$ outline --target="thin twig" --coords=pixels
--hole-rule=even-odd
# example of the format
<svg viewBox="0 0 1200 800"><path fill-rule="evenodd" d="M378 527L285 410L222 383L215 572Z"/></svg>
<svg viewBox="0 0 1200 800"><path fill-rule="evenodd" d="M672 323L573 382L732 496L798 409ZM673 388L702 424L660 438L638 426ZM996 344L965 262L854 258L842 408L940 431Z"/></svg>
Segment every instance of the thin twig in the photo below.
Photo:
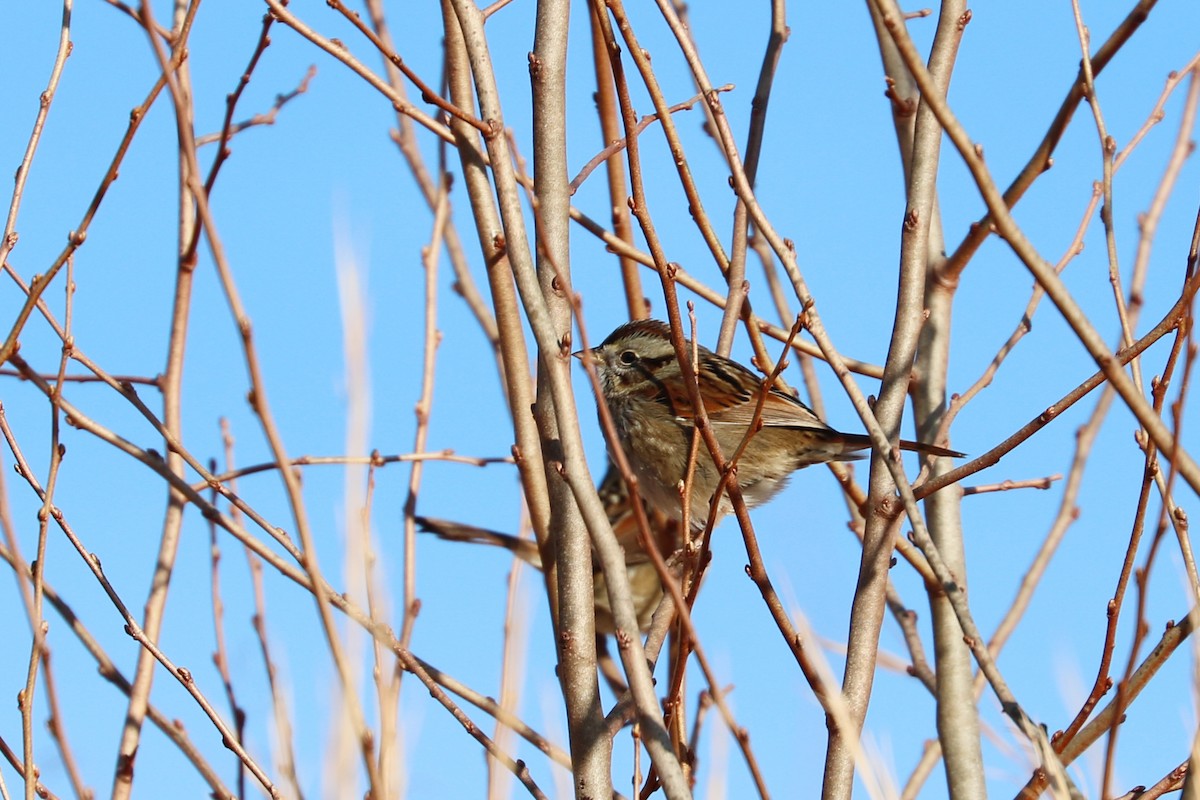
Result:
<svg viewBox="0 0 1200 800"><path fill-rule="evenodd" d="M271 14L280 21L344 64L387 98L398 112L402 113L424 127L449 144L454 144L454 138L447 126L439 122L410 103L407 99L395 92L389 84L381 79L353 56L349 52L341 42L322 36L289 11L282 0L266 0Z"/></svg>
<svg viewBox="0 0 1200 800"><path fill-rule="evenodd" d="M998 483L986 484L970 487L963 487L962 492L963 496L993 492L999 492L1025 488L1031 488L1045 490L1049 490L1054 482L1063 479L1060 473L1040 478L1017 480L1007 479Z"/></svg>

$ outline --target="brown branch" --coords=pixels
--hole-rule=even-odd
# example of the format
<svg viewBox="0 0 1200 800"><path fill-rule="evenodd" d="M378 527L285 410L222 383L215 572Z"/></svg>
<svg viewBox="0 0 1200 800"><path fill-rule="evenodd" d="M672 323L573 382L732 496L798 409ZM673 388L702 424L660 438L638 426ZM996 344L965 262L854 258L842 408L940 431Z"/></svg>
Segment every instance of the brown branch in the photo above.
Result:
<svg viewBox="0 0 1200 800"><path fill-rule="evenodd" d="M449 144L454 144L454 138L448 127L442 124L410 103L353 56L348 51L341 42L320 35L288 10L285 3L280 0L265 0L273 16L348 67L389 100L395 109L424 127Z"/></svg>
<svg viewBox="0 0 1200 800"><path fill-rule="evenodd" d="M285 93L277 94L273 103L268 111L255 114L239 122L233 122L231 118L227 118L225 125L219 133L196 136L196 147L202 147L209 144L220 143L224 159L228 158L229 153L227 147L228 141L238 134L253 127L272 126L276 124L280 111L291 101L308 91L309 85L317 73L316 67L310 65L300 83L293 89ZM210 178L206 181L206 185L211 193L211 182L215 172L210 169ZM242 90L244 84L240 83L237 92Z"/></svg>
<svg viewBox="0 0 1200 800"><path fill-rule="evenodd" d="M1115 700L1102 709L1059 753L1059 761L1065 766L1070 764L1110 729L1114 721L1119 721L1122 712L1140 693L1171 656L1194 630L1196 609L1192 610L1176 624L1169 624L1155 647L1140 664L1127 681L1124 703L1119 708ZM1041 795L1047 785L1047 775L1039 768L1016 796L1016 800L1034 800Z"/></svg>

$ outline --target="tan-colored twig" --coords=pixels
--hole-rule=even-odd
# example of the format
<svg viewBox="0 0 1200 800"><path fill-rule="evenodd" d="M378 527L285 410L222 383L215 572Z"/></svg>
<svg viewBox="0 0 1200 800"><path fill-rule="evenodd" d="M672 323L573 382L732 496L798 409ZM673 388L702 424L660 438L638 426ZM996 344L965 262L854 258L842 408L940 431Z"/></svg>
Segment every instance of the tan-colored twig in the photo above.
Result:
<svg viewBox="0 0 1200 800"><path fill-rule="evenodd" d="M13 238L28 176L44 127L57 92L58 86L71 46L70 38L73 0L63 0L61 24L56 51L47 85L40 96L39 108L21 162L16 171L13 192L0 244L0 262L5 261L9 251L15 242Z"/></svg>
<svg viewBox="0 0 1200 800"><path fill-rule="evenodd" d="M416 420L413 453L422 453L427 446L429 418L433 410L432 404L437 350L442 335L437 328L437 285L440 248L449 211L448 186L443 185L436 207L430 242L423 250L422 259L424 270L424 316L423 349L420 393L414 409ZM423 472L423 461L413 461L404 508L404 570L402 582L403 613L400 642L406 649L409 645L419 606L416 594L416 532L413 518L420 489Z"/></svg>
<svg viewBox="0 0 1200 800"><path fill-rule="evenodd" d="M153 574L139 629L143 640L152 646L139 650L115 765L112 792L114 800L128 800L131 794L141 736L156 672L156 647L160 637L182 531L184 504L181 493L168 489L158 548L153 564ZM168 53L161 38L155 32L157 28L150 5L144 1L139 7L141 22L170 95L179 153L178 168L180 187L200 178L194 143L193 90L186 56L189 37L199 3L176 6L172 24L172 50ZM194 272L189 243L196 238L196 212L190 192L180 189L178 197L178 240L181 247L176 264L174 293L167 344L166 361L162 384L163 428L178 436L182 428L182 394L184 358L189 327ZM185 464L178 454L167 450L163 469L181 478Z"/></svg>
<svg viewBox="0 0 1200 800"><path fill-rule="evenodd" d="M1053 154L1061 140L1078 105L1084 98L1084 79L1082 66L1042 140L1026 164L1003 193L1002 200L1005 208L1011 209L1024 195L1040 175L1053 166ZM1089 59L1093 77L1100 74L1113 58L1134 35L1157 4L1157 0L1136 0L1130 11L1099 49ZM989 206L989 211L978 221L970 226L968 233L942 266L938 279L956 282L964 269L984 241L994 230L995 215Z"/></svg>
<svg viewBox="0 0 1200 800"><path fill-rule="evenodd" d="M60 354L58 370L49 399L51 407L50 457L42 505L38 512L38 535L35 559L32 564L31 644L25 685L18 697L18 705L21 712L24 766L25 800L33 800L37 771L34 754L33 729L33 716L38 668L49 669L41 660L49 653L45 637L49 627L43 616L44 582L51 511L54 507L54 496L65 450L61 440L61 409L59 405L63 383L61 379L65 372L70 355L74 301L74 259L68 259L65 287L65 328L66 338ZM65 747L66 762L73 765L73 759L64 740L58 740L61 748ZM73 769L70 775L77 790L83 787Z"/></svg>
<svg viewBox="0 0 1200 800"><path fill-rule="evenodd" d="M994 492L1001 492L1019 489L1030 488L1044 490L1050 489L1054 482L1062 479L1062 474L1056 474L1039 478L1017 480L1009 479L996 483L966 487L962 488L962 495L966 496Z"/></svg>
<svg viewBox="0 0 1200 800"><path fill-rule="evenodd" d="M20 311L15 315L13 323L0 349L0 365L4 364L17 349L19 337L33 309L38 306L42 295L68 260L86 240L87 232L108 190L116 179L120 167L144 118L166 84L165 77L160 75L141 104L130 115L130 121L105 174L80 222L70 234L66 246L43 273L35 276L29 283L26 299ZM16 242L11 234L0 241L0 265L15 276L7 262L8 254Z"/></svg>
<svg viewBox="0 0 1200 800"><path fill-rule="evenodd" d="M596 105L603 143L608 144L625 139L621 134L621 121L610 59L606 50L603 32L597 15L602 12L596 4L588 3L589 25L591 36L591 52L597 87ZM631 214L627 203L628 193L623 161L615 150L604 162L612 224L612 236L623 244L626 251L635 250ZM618 258L627 313L631 321L649 316L649 300L645 297L636 260L626 252L619 252ZM578 221L579 210L572 209L572 218Z"/></svg>

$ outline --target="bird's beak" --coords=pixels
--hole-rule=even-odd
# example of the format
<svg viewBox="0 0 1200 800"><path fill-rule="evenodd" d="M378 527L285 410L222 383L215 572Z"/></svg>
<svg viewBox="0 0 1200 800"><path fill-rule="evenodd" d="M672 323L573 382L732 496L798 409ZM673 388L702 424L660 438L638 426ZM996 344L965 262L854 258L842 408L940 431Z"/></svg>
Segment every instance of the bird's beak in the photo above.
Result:
<svg viewBox="0 0 1200 800"><path fill-rule="evenodd" d="M594 348L589 350L582 350L572 353L573 357L578 359L585 365L589 363L595 366L599 366L602 360Z"/></svg>

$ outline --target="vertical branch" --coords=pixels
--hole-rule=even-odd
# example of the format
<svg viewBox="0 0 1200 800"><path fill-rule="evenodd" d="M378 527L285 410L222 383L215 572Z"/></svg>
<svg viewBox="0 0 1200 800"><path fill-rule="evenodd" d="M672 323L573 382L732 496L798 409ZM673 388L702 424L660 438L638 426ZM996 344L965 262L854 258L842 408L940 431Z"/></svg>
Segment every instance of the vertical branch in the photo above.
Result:
<svg viewBox="0 0 1200 800"><path fill-rule="evenodd" d="M775 74L783 48L790 34L786 19L786 5L784 0L771 0L771 14L770 31L752 103L744 162L747 181L753 187L755 183L766 127L767 112ZM745 271L748 247L752 236L745 201L738 197L734 212L733 243L731 249L730 268L727 282L729 290L718 343L717 352L728 356L731 346L734 321L740 316L748 318L751 313ZM770 264L764 264L770 284L778 284L772 278L774 274ZM790 315L781 307L780 321L787 320ZM756 344L756 351L761 359L765 351Z"/></svg>
<svg viewBox="0 0 1200 800"><path fill-rule="evenodd" d="M443 240L449 241L446 237L450 211L448 177L443 174L434 206L434 218L430 240L422 252L424 271L424 348L420 396L416 405L416 432L414 436L413 452L418 454L426 452L429 419L433 406L433 392L437 349L441 340L441 334L437 327L437 304L438 266ZM416 593L416 558L414 513L423 474L423 462L418 460L413 463L404 509L404 592L403 601L404 617L400 639L401 646L408 648L414 623L420 606ZM385 763L381 752L381 772ZM376 614L372 603L372 618ZM399 689L397 676L395 691Z"/></svg>
<svg viewBox="0 0 1200 800"><path fill-rule="evenodd" d="M607 147L621 139L620 115L614 88L612 68L604 43L603 33L597 16L599 12L596 6L588 3L592 53L597 84L596 101L603 143ZM605 163L610 203L613 235L628 244L633 245L633 234L623 162L619 154L614 152L605 159ZM622 252L618 255L628 315L632 319L642 319L648 315L648 302L643 293L638 265L627 253Z"/></svg>
<svg viewBox="0 0 1200 800"><path fill-rule="evenodd" d="M928 107L919 107L910 150L905 136L899 136L903 162L907 163L907 206L904 218L895 323L879 397L873 411L887 437L895 441L922 331L931 253L940 252L940 242L932 238L936 213L936 183L942 131ZM853 602L843 689L857 728L861 730L870 698L881 624L886 605L887 573L893 547L889 519L883 514L867 514L858 585ZM944 596L933 600L939 693L939 731L953 736L967 754L958 773L963 783L950 785L966 793L962 796L980 796L982 773L972 691L969 653L962 645L962 632ZM917 389L925 419L939 414L944 404L944 383L948 357L951 293L940 298L938 318L929 322L938 329L925 334L922 365L933 374L920 373L922 385ZM944 97L964 22L965 3L944 1L930 60L937 91ZM858 731L831 731L825 774L824 797L849 797L853 786L853 765L843 737ZM938 526L930 523L931 534L951 545L947 566L961 582L965 577L957 505L941 506ZM878 452L872 458L867 508L876 509L893 497L897 485ZM890 62L886 48L884 54L890 77L907 72L898 60ZM947 694L941 694L943 656L947 658L948 684ZM902 117L897 117L897 133L903 133Z"/></svg>
<svg viewBox="0 0 1200 800"><path fill-rule="evenodd" d="M161 384L164 426L175 440L182 439L182 382L195 264L195 252L191 245L197 224L196 210L190 184L199 180L197 169L190 73L184 61L187 39L199 3L176 7L176 18L173 22L174 39L170 60L163 54L149 4L142 2L140 16L172 95L178 144L178 261L165 368ZM177 554L186 500L177 489L168 486L162 530L150 592L145 604L142 626L150 642L158 642L166 606L168 589ZM149 650L143 648L139 653L119 748L113 787L113 800L126 800L131 795L135 760L140 742L141 728L147 711L156 662ZM181 479L185 468L182 456L168 445L165 449L166 468Z"/></svg>
<svg viewBox="0 0 1200 800"><path fill-rule="evenodd" d="M909 172L910 204L918 201L929 218L923 235L915 235L913 258L923 264L926 282L922 304L928 316L920 334L915 364L918 380L912 388L915 423L921 439L938 430L947 406L947 376L950 359L952 309L956 285L938 280L945 246L937 204L936 181L943 130L927 104L923 102L918 106ZM935 660L938 734L944 757L946 779L951 796L983 797L986 793L977 708L970 649L965 645L963 631L950 601L940 592L930 592ZM925 513L931 539L960 586L968 587L966 555L962 536L961 491L956 488L934 494L925 500ZM940 98L947 94L954 61L970 15L965 2L949 1L943 2L928 65ZM931 478L954 467L948 458L930 458Z"/></svg>
<svg viewBox="0 0 1200 800"><path fill-rule="evenodd" d="M437 314L437 265L449 212L448 187L444 176L438 192L432 238L422 254L425 268L424 336L423 364L420 395L415 409L416 423L413 452L419 454L425 452L429 417L432 410L434 371L437 347L442 337L436 326ZM423 471L423 461L417 460L412 465L405 507L403 602L404 614L400 640L405 649L409 646L414 621L419 608L415 587L415 563L416 559L414 514Z"/></svg>
<svg viewBox="0 0 1200 800"><path fill-rule="evenodd" d="M561 477L562 460L557 451L562 436L551 381L569 380L570 364L541 348L539 362L535 416L542 436L547 482L550 494L551 538L554 548L559 601L558 672L566 705L576 796L608 795L611 791L611 739L607 734L598 685L592 556L588 533L569 486ZM557 342L571 340L571 303L566 291L570 285L569 249L570 199L566 154L566 64L570 0L542 0L537 5L534 45L529 61L533 100L534 209L537 239L537 277Z"/></svg>

